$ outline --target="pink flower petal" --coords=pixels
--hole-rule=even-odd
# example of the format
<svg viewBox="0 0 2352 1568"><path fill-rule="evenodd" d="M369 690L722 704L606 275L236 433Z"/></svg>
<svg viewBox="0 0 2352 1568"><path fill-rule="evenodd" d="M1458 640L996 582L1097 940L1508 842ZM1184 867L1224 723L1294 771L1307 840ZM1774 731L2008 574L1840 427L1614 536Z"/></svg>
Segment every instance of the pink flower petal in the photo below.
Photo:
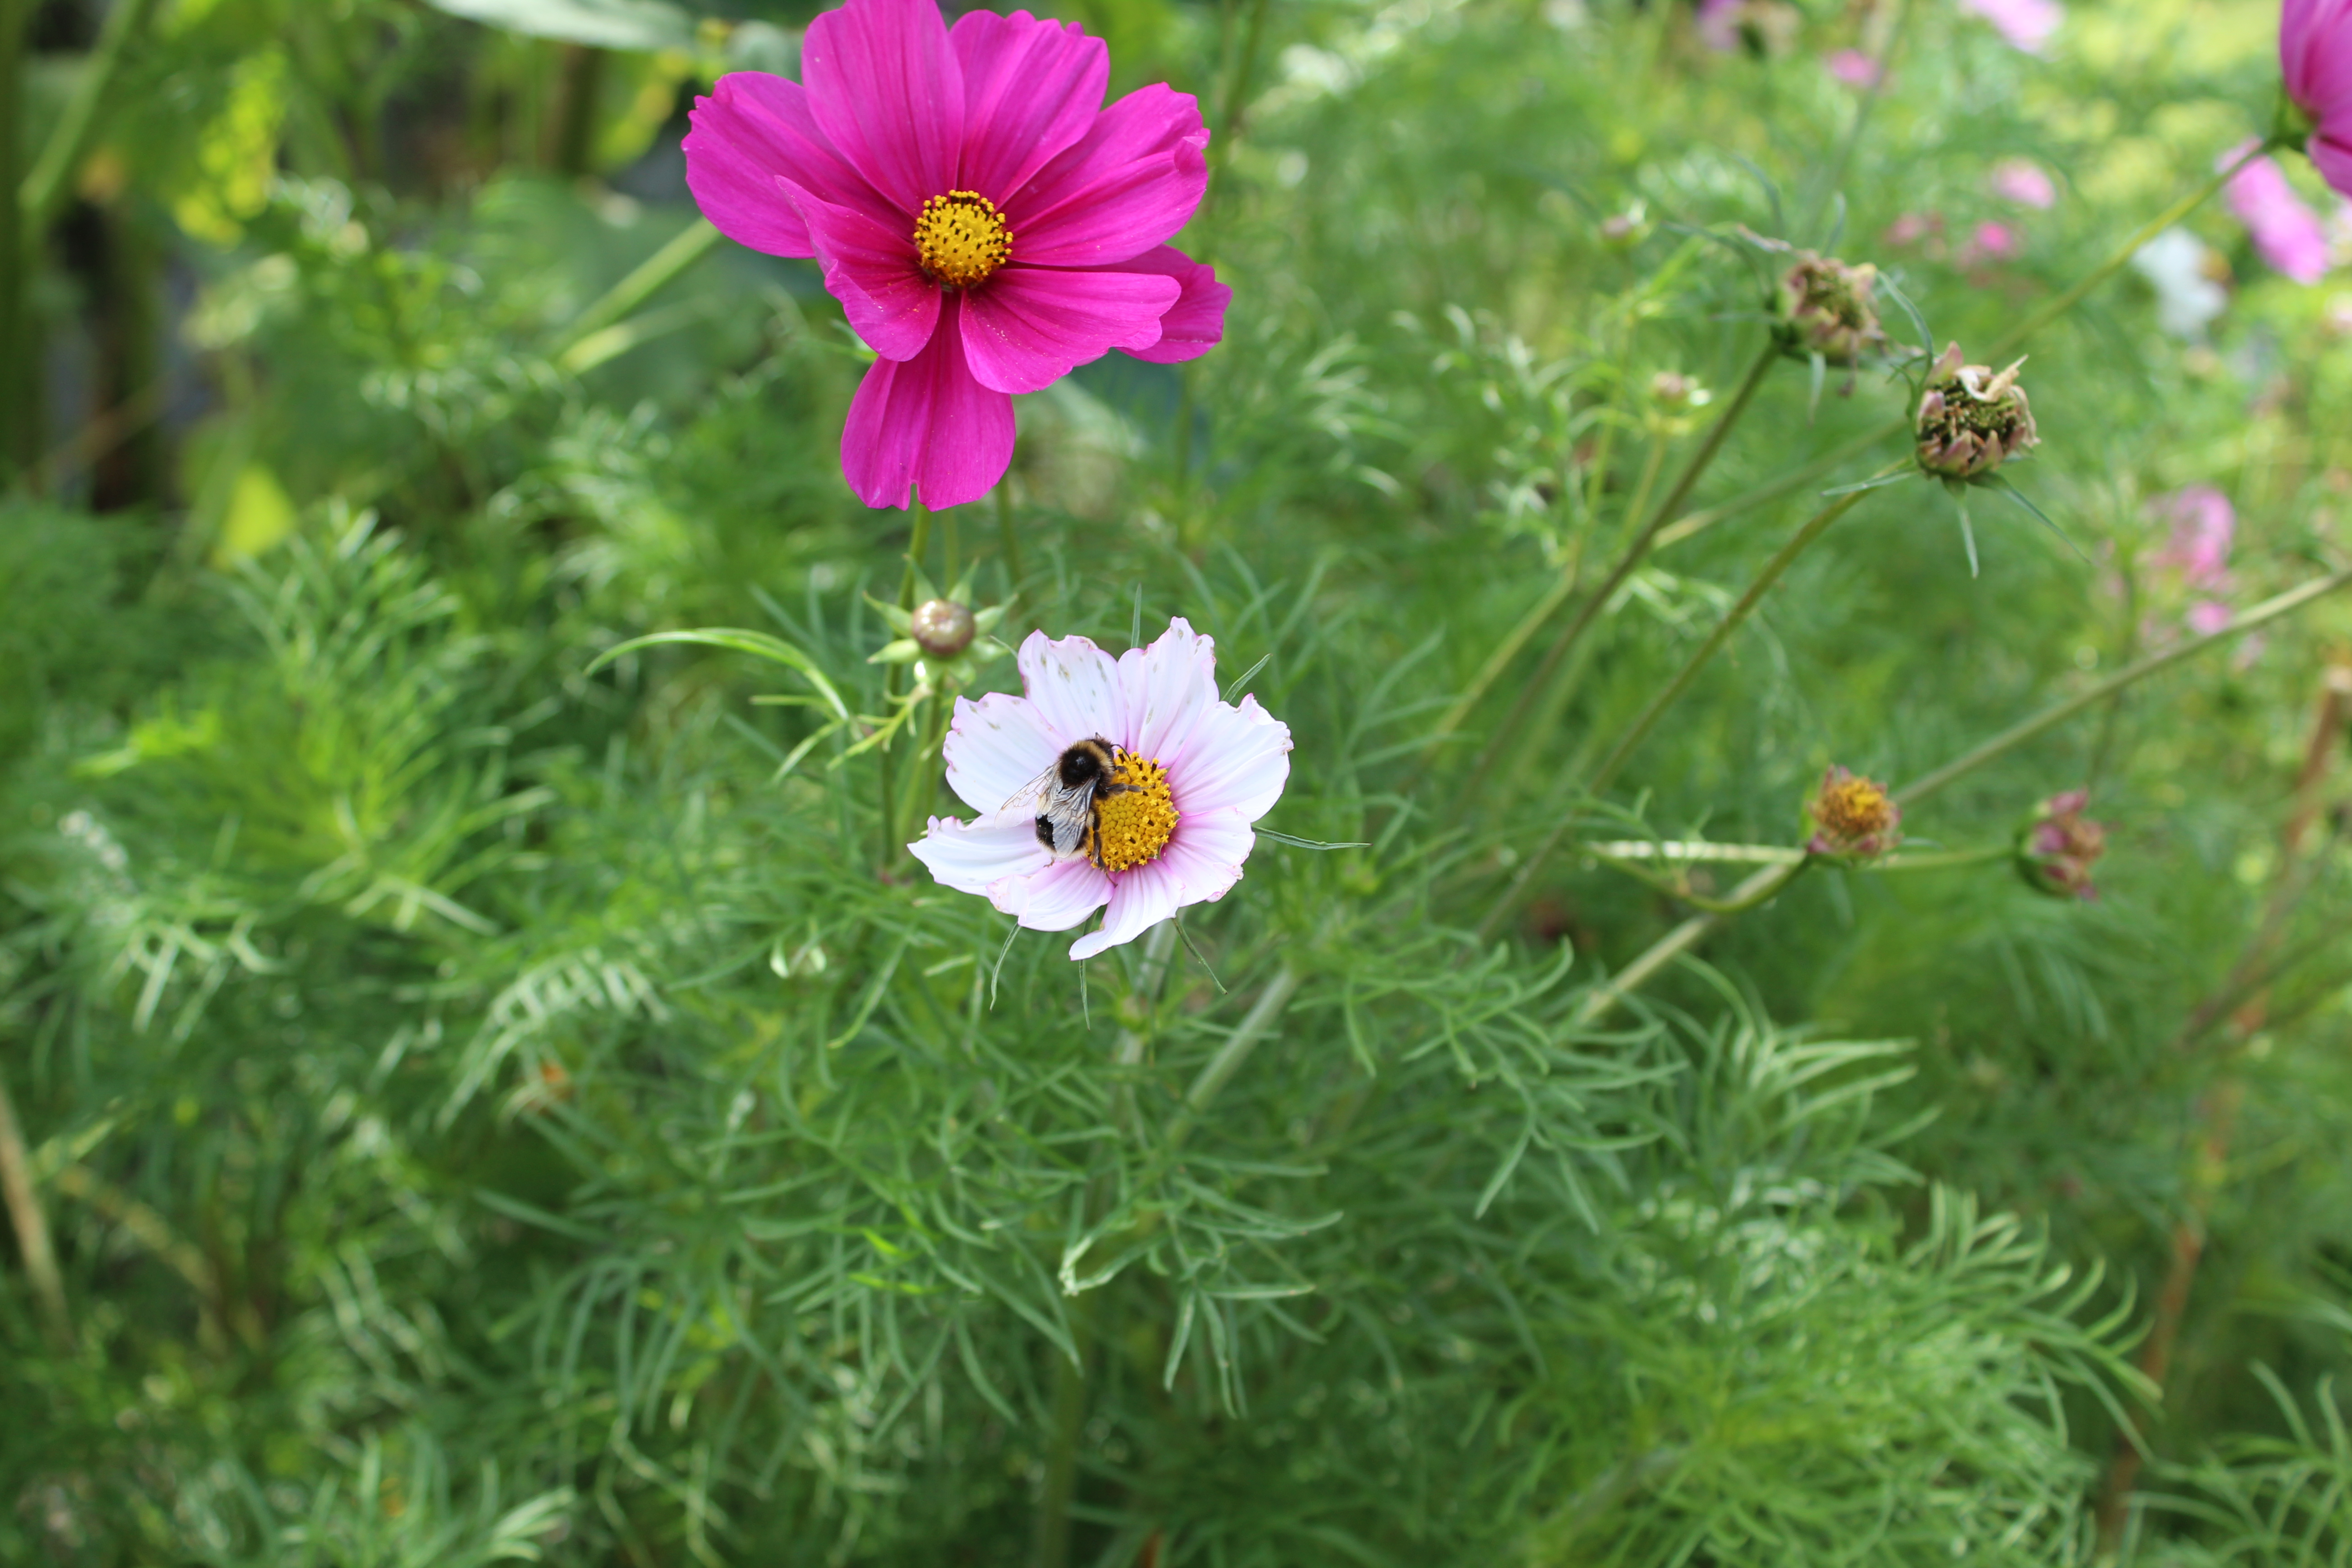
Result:
<svg viewBox="0 0 2352 1568"><path fill-rule="evenodd" d="M2292 0L2283 7L2280 33L2281 63L2284 85L2292 101L2323 121L2352 97L2352 39L2346 37L2347 24L2352 24L2352 0Z"/></svg>
<svg viewBox="0 0 2352 1568"><path fill-rule="evenodd" d="M1865 89L1877 86L1883 76L1883 63L1860 50L1848 48L1836 51L1826 58L1824 64L1833 77L1849 86Z"/></svg>
<svg viewBox="0 0 2352 1568"><path fill-rule="evenodd" d="M925 199L952 189L961 155L966 110L963 79L934 0L849 0L838 9L819 15L805 30L801 70L814 119L841 155L911 222Z"/></svg>
<svg viewBox="0 0 2352 1568"><path fill-rule="evenodd" d="M1005 16L977 9L961 16L949 36L964 80L966 113L960 184L1003 205L1045 163L1079 141L1095 122L1108 79L1108 50L1103 40L1085 37L1078 25L1037 19L1023 10Z"/></svg>
<svg viewBox="0 0 2352 1568"><path fill-rule="evenodd" d="M943 300L939 329L920 354L903 363L882 359L870 367L852 403L841 446L845 474L852 489L867 506L905 508L918 485L925 506L937 510L978 500L1004 475L1014 446L1015 427L1009 396L981 386L965 365L957 299Z"/></svg>
<svg viewBox="0 0 2352 1568"><path fill-rule="evenodd" d="M1000 911L1014 916L1021 927L1040 931L1065 931L1080 923L1112 898L1114 890L1110 877L1082 858L1057 861L1032 875L1003 880L987 890L992 903Z"/></svg>
<svg viewBox="0 0 2352 1568"><path fill-rule="evenodd" d="M1253 696L1245 696L1237 707L1213 703L1199 716L1177 754L1160 758L1169 770L1171 789L1179 807L1188 816L1196 812L1234 812L1252 821L1272 808L1286 784L1292 739L1287 726L1266 713Z"/></svg>
<svg viewBox="0 0 2352 1568"><path fill-rule="evenodd" d="M1148 349L1122 351L1150 363L1176 363L1198 358L1221 342L1225 312L1233 292L1230 287L1216 281L1213 265L1196 262L1173 247L1162 246L1104 270L1158 274L1176 279L1182 291L1160 321L1160 340Z"/></svg>
<svg viewBox="0 0 2352 1568"><path fill-rule="evenodd" d="M2040 210L2046 210L2054 205L2057 195L2054 184L2048 174L2036 163L2027 159L2013 158L2000 161L1993 166L1989 182L1992 193L2006 202Z"/></svg>
<svg viewBox="0 0 2352 1568"><path fill-rule="evenodd" d="M2266 156L2254 159L2231 178L2224 195L2229 207L2245 225L2258 252L2272 268L2305 285L2317 282L2328 270L2330 258L2327 238L2320 218L2302 200L2274 161ZM2238 161L2253 143L2249 142L2223 157L2222 168Z"/></svg>
<svg viewBox="0 0 2352 1568"><path fill-rule="evenodd" d="M1079 364L1089 363L1116 347L1143 350L1159 342L1160 316L1177 300L1181 288L1171 277L1107 271L1059 271L1016 265L1003 268L967 295L963 323L967 358L980 383L1006 393L1039 392Z"/></svg>
<svg viewBox="0 0 2352 1568"><path fill-rule="evenodd" d="M993 692L974 702L959 697L943 748L948 784L965 803L982 814L996 812L1053 764L1066 743L1049 730L1036 706L1024 699Z"/></svg>
<svg viewBox="0 0 2352 1568"><path fill-rule="evenodd" d="M1126 871L1112 879L1104 927L1079 938L1070 948L1070 958L1081 961L1131 940L1175 914L1181 904L1179 883L1164 856L1160 860Z"/></svg>
<svg viewBox="0 0 2352 1568"><path fill-rule="evenodd" d="M912 360L931 341L941 312L942 290L921 273L910 231L894 230L855 210L829 204L779 179L777 185L790 197L806 223L828 291L840 300L850 323L860 338L886 361Z"/></svg>
<svg viewBox="0 0 2352 1568"><path fill-rule="evenodd" d="M2339 194L2352 197L2352 116L2347 116L2345 124L2326 129L2309 140L2306 150L2315 167L2332 188Z"/></svg>
<svg viewBox="0 0 2352 1568"><path fill-rule="evenodd" d="M1190 220L1206 187L1205 149L1209 137L1193 98L1158 83L1128 95L1104 110L1084 139L1049 162L1004 207L1013 233L1015 260L1044 266L1098 266L1129 259L1171 239Z"/></svg>
<svg viewBox="0 0 2352 1568"><path fill-rule="evenodd" d="M2190 628L2200 636L2212 636L2227 628L2234 619L2233 613L2228 605L2215 601L2201 601L2191 605L2186 618Z"/></svg>
<svg viewBox="0 0 2352 1568"><path fill-rule="evenodd" d="M1034 705L1045 728L1055 736L1056 751L1080 739L1096 736L1128 745L1130 731L1115 660L1083 635L1053 641L1037 630L1023 642L1016 659L1027 700Z"/></svg>
<svg viewBox="0 0 2352 1568"><path fill-rule="evenodd" d="M1962 0L1963 5L1990 22L2011 46L2024 52L2038 54L2063 23L2063 9L2057 0Z"/></svg>
<svg viewBox="0 0 2352 1568"><path fill-rule="evenodd" d="M834 150L815 125L801 85L766 73L737 72L719 78L709 97L698 99L690 118L691 130L682 143L689 188L706 216L732 240L769 254L808 258L815 253L800 212L774 184L779 176L827 201L898 222L887 205Z"/></svg>
<svg viewBox="0 0 2352 1568"><path fill-rule="evenodd" d="M1132 751L1164 763L1171 754L1179 754L1201 711L1217 701L1213 639L1195 632L1185 619L1177 616L1163 634L1146 647L1131 649L1118 658L1118 671L1131 737L1127 742Z"/></svg>
<svg viewBox="0 0 2352 1568"><path fill-rule="evenodd" d="M1052 864L1052 857L1036 837L1033 817L1019 816L994 817L985 816L969 826L953 818L931 817L926 836L908 847L940 884L969 893L985 896L994 885L1037 873Z"/></svg>

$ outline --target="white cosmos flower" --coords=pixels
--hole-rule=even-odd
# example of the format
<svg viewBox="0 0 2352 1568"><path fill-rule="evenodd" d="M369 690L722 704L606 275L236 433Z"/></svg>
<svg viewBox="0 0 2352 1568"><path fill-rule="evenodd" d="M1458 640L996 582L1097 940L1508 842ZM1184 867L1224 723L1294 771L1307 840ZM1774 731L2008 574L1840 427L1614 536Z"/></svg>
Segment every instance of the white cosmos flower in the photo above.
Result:
<svg viewBox="0 0 2352 1568"><path fill-rule="evenodd" d="M1083 636L1054 640L1033 632L1018 653L1025 695L991 694L975 703L960 698L944 748L948 784L980 815L973 822L935 817L910 850L944 886L983 896L1030 930L1070 930L1108 903L1105 925L1074 942L1069 955L1079 961L1133 939L1189 904L1220 899L1238 879L1255 840L1252 825L1277 802L1289 773L1290 731L1246 695L1237 708L1218 699L1213 642L1178 617L1156 642L1113 658ZM1092 737L1112 743L1129 790L1100 798L1106 869L1082 855L1056 860L1036 837L1035 809L1024 794L1071 745Z"/></svg>

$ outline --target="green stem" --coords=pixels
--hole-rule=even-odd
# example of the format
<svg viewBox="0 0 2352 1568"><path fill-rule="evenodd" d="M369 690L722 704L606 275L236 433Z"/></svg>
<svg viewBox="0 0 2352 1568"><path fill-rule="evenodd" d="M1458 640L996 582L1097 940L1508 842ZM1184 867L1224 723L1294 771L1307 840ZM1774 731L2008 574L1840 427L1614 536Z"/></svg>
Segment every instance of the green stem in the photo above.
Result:
<svg viewBox="0 0 2352 1568"><path fill-rule="evenodd" d="M1179 1147L1283 1014L1304 977L1287 963L1282 964L1251 1009L1196 1077L1166 1137L1169 1149Z"/></svg>
<svg viewBox="0 0 2352 1568"><path fill-rule="evenodd" d="M1025 578L1011 494L1010 476L999 480L994 492L994 506L1010 599L1019 599Z"/></svg>
<svg viewBox="0 0 2352 1568"><path fill-rule="evenodd" d="M1653 544L1653 552L1669 548L1719 522L1755 509L1820 480L1907 426L1907 418L1874 428L1801 467L1726 501L1691 512L1660 530Z"/></svg>
<svg viewBox="0 0 2352 1568"><path fill-rule="evenodd" d="M895 865L902 849L894 768L887 742L877 749L880 806L880 866L886 869ZM899 608L909 612L914 608L917 574L928 546L931 514L919 498L911 502L911 531L898 597ZM886 699L896 699L904 689L908 667L895 663L889 666L886 677Z"/></svg>
<svg viewBox="0 0 2352 1568"><path fill-rule="evenodd" d="M560 361L572 355L592 336L614 326L700 259L721 237L719 231L706 219L698 217L568 324L555 341L551 352Z"/></svg>
<svg viewBox="0 0 2352 1568"><path fill-rule="evenodd" d="M0 472L12 479L29 471L40 458L39 405L33 325L29 310L29 288L38 229L28 229L20 200L11 199L18 190L24 80L24 43L32 7L30 0L0 0Z"/></svg>
<svg viewBox="0 0 2352 1568"><path fill-rule="evenodd" d="M58 216L71 192L71 181L88 154L99 125L100 111L115 78L128 43L145 28L156 7L155 0L120 0L108 10L97 39L76 80L73 94L18 190L27 237L39 237Z"/></svg>
<svg viewBox="0 0 2352 1568"><path fill-rule="evenodd" d="M1463 794L1476 792L1511 736L1516 735L1574 645L1644 558L1659 531L1676 513L1723 445L1780 352L1769 340L1736 391L1681 472L1664 500L1627 547L1607 577L1584 601L1550 648L1475 765Z"/></svg>
<svg viewBox="0 0 2352 1568"><path fill-rule="evenodd" d="M1864 89L1853 120L1812 200L1800 232L1811 233L1843 180L1867 125L1881 97L1895 54L1902 45L1914 8L1912 0L1903 0L1883 50L1874 61L1874 74Z"/></svg>
<svg viewBox="0 0 2352 1568"><path fill-rule="evenodd" d="M69 1351L73 1342L72 1321L50 1234L34 1180L32 1163L5 1082L0 1082L0 1200L4 1200L17 1242L18 1253L48 1329L60 1347Z"/></svg>

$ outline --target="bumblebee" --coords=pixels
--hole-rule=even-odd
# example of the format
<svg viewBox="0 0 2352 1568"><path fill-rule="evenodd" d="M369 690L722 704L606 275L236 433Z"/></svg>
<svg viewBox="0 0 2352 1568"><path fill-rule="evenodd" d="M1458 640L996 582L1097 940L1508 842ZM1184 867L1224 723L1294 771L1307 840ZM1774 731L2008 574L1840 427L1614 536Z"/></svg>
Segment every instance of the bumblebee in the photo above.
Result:
<svg viewBox="0 0 2352 1568"><path fill-rule="evenodd" d="M1006 803L1004 810L1029 809L1034 813L1034 830L1039 843L1058 859L1079 855L1103 868L1099 804L1106 797L1132 792L1136 786L1118 781L1116 750L1109 741L1098 736L1077 741L1063 751L1054 763Z"/></svg>

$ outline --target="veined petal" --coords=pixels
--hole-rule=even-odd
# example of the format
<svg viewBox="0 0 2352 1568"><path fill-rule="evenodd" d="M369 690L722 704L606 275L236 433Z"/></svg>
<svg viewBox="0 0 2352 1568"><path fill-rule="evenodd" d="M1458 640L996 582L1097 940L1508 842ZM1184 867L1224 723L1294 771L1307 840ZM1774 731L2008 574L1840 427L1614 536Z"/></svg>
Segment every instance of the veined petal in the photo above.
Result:
<svg viewBox="0 0 2352 1568"><path fill-rule="evenodd" d="M1150 363L1176 363L1198 358L1221 342L1225 312L1233 292L1230 287L1216 281L1213 265L1196 262L1173 247L1160 246L1138 257L1102 269L1133 273L1151 273L1174 278L1182 292L1160 319L1160 340L1148 349L1124 351Z"/></svg>
<svg viewBox="0 0 2352 1568"><path fill-rule="evenodd" d="M965 117L959 188L971 190L1001 205L1044 164L1080 140L1098 115L1108 76L1108 50L1103 40L1087 37L1078 25L1038 19L1024 10L1005 16L977 9L960 17L949 36L964 80Z"/></svg>
<svg viewBox="0 0 2352 1568"><path fill-rule="evenodd" d="M1025 816L983 817L969 825L954 818L930 817L926 836L907 847L941 884L968 893L985 895L997 884L1041 871L1052 863L1052 858L1036 838L1033 819Z"/></svg>
<svg viewBox="0 0 2352 1568"><path fill-rule="evenodd" d="M822 14L810 23L803 41L802 73L814 119L845 160L911 221L926 198L950 190L959 168L966 115L962 76L934 0L848 0L841 8Z"/></svg>
<svg viewBox="0 0 2352 1568"><path fill-rule="evenodd" d="M2291 4L2283 10L2280 37L2283 79L2290 99L2318 119L2326 120L2352 98L2352 37L2347 37L2347 28L2352 28L2352 0L2304 0L2301 5Z"/></svg>
<svg viewBox="0 0 2352 1568"><path fill-rule="evenodd" d="M1172 277L1107 271L1057 271L1023 266L1005 267L966 296L963 323L966 354L973 374L982 384L1008 394L1040 391L1078 365L1097 359L1112 348L1147 349L1160 340L1160 319L1181 292Z"/></svg>
<svg viewBox="0 0 2352 1568"><path fill-rule="evenodd" d="M1131 737L1125 742L1137 753L1165 763L1170 756L1181 754L1185 741L1202 711L1216 702L1213 638L1196 633L1185 619L1177 616L1163 634L1146 647L1129 650L1119 658L1118 667Z"/></svg>
<svg viewBox="0 0 2352 1568"><path fill-rule="evenodd" d="M824 273L826 289L841 301L853 330L884 360L903 361L914 358L932 340L940 314L942 290L924 276L917 263L917 250L909 233L894 231L859 212L824 201L780 179L776 183L803 216Z"/></svg>
<svg viewBox="0 0 2352 1568"><path fill-rule="evenodd" d="M1084 858L1074 858L1054 862L1041 871L999 882L987 891L997 910L1013 916L1022 927L1040 931L1063 931L1077 925L1109 900L1113 890L1110 877Z"/></svg>
<svg viewBox="0 0 2352 1568"><path fill-rule="evenodd" d="M1098 266L1127 260L1169 240L1190 220L1205 190L1207 132L1192 97L1159 84L1129 94L1102 111L1085 138L1044 166L1005 205L1014 235L1013 259L1040 266Z"/></svg>
<svg viewBox="0 0 2352 1568"><path fill-rule="evenodd" d="M1156 866L1162 867L1178 882L1180 902L1184 905L1218 900L1241 879L1244 865L1255 847L1255 835L1247 818L1236 811L1187 814Z"/></svg>
<svg viewBox="0 0 2352 1568"><path fill-rule="evenodd" d="M1016 432L1009 396L981 386L965 365L956 300L943 300L939 329L920 353L905 363L882 359L870 367L851 405L841 447L845 475L853 489L867 506L905 508L918 485L925 506L937 510L978 500L1003 477L1012 456Z"/></svg>
<svg viewBox="0 0 2352 1568"><path fill-rule="evenodd" d="M1105 923L1101 930L1080 937L1070 948L1070 958L1081 961L1131 940L1176 913L1181 905L1179 879L1162 859L1125 872L1110 881Z"/></svg>
<svg viewBox="0 0 2352 1568"><path fill-rule="evenodd" d="M896 217L878 194L832 148L812 117L803 89L795 82L763 72L736 72L719 78L709 97L698 98L684 142L688 186L704 215L728 237L753 249L782 256L812 257L815 249L798 208L774 184L779 175L824 201L856 209L877 219Z"/></svg>
<svg viewBox="0 0 2352 1568"><path fill-rule="evenodd" d="M1096 735L1124 745L1129 733L1115 661L1088 638L1079 635L1054 641L1036 630L1023 642L1016 658L1026 696L1054 737L1056 751L1078 740Z"/></svg>
<svg viewBox="0 0 2352 1568"><path fill-rule="evenodd" d="M1188 822L1195 812L1233 811L1252 822L1272 808L1286 784L1292 739L1287 726L1266 713L1253 696L1245 696L1237 708L1216 702L1201 713L1178 753L1159 758L1168 769L1171 794Z"/></svg>
<svg viewBox="0 0 2352 1568"><path fill-rule="evenodd" d="M1013 796L1053 765L1067 742L1056 738L1034 704L1024 698L993 692L974 702L958 697L951 723L943 746L947 783L959 797L983 815L1002 810Z"/></svg>

